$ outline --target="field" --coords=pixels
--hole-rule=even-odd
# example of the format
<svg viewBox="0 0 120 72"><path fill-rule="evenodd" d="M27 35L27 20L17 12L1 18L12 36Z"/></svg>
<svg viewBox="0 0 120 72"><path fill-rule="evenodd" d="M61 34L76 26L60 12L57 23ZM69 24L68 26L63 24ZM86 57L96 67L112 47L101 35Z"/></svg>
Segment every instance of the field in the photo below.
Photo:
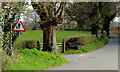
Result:
<svg viewBox="0 0 120 72"><path fill-rule="evenodd" d="M15 45L17 43L19 43L23 40L37 40L38 39L42 41L40 42L43 42L42 37L43 39L43 34L42 30L32 30L30 31L22 32L20 37L17 37L19 38L15 41ZM59 44L60 43L64 40L63 39L71 36L84 35L88 35L92 33L88 31L56 31L56 40Z"/></svg>

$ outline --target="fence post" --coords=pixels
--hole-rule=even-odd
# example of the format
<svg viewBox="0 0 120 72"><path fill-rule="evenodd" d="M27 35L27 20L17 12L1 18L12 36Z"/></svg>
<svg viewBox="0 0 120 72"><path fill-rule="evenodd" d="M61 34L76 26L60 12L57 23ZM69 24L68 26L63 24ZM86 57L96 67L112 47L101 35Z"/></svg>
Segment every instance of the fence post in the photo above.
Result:
<svg viewBox="0 0 120 72"><path fill-rule="evenodd" d="M63 46L62 50L63 48L62 52L64 53L65 52L66 44L65 45L66 41L67 40L63 39Z"/></svg>

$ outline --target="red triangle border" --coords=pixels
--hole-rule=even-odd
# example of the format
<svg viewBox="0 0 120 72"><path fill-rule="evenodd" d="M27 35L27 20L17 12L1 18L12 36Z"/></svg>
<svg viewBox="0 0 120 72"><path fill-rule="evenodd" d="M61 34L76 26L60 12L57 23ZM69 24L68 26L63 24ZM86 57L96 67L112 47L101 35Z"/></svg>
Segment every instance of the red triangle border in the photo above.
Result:
<svg viewBox="0 0 120 72"><path fill-rule="evenodd" d="M23 24L19 19L13 28L12 31L14 31L25 32L26 30ZM14 30L19 21L20 21L21 24L24 30Z"/></svg>

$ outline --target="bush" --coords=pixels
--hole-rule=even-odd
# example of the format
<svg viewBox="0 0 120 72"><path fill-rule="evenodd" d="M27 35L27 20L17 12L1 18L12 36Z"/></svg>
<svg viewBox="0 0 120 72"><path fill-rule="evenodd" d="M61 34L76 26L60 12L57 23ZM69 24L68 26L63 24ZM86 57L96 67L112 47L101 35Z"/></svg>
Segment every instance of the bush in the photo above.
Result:
<svg viewBox="0 0 120 72"><path fill-rule="evenodd" d="M2 62L1 60L2 64L2 70L6 68L4 67L7 67L8 66L7 61L10 60L10 57L6 55L6 52L5 51L1 49L2 57Z"/></svg>
<svg viewBox="0 0 120 72"><path fill-rule="evenodd" d="M85 45L96 43L98 39L99 41L100 38L97 39L95 35L88 35L90 36L86 35L84 36L72 37L67 39L66 42L66 50L73 49L78 50L82 48L82 46L87 46Z"/></svg>
<svg viewBox="0 0 120 72"><path fill-rule="evenodd" d="M76 51L69 50L63 53L64 54L78 54L88 52L95 50L99 47L102 46L108 42L109 38L110 37L105 36L107 37L104 37L101 41L97 41L91 44L88 44L80 49L81 50L74 50Z"/></svg>
<svg viewBox="0 0 120 72"><path fill-rule="evenodd" d="M15 45L15 48L22 50L25 49L30 49L37 48L35 49L40 50L40 40L25 40L20 43L22 44Z"/></svg>
<svg viewBox="0 0 120 72"><path fill-rule="evenodd" d="M24 41L23 42L23 49L28 48L26 49L30 49L37 48L37 50L40 50L40 41L38 40L26 40Z"/></svg>

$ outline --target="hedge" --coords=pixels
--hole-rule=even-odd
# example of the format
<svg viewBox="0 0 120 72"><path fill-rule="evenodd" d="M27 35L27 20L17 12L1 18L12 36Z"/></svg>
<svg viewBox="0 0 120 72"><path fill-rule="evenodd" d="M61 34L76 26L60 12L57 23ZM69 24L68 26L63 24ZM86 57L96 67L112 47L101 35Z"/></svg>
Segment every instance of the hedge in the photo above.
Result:
<svg viewBox="0 0 120 72"><path fill-rule="evenodd" d="M82 47L87 45L90 44L97 43L95 42L100 41L106 36L104 35L100 35L97 37L94 35L84 35L82 36L74 36L66 39L66 44L65 42L66 46L66 50L72 50L70 49L80 50Z"/></svg>
<svg viewBox="0 0 120 72"><path fill-rule="evenodd" d="M21 41L21 43L17 45L15 45L15 48L22 50L27 49L31 49L36 48L37 50L41 50L40 49L41 44L40 46L40 40L25 40Z"/></svg>

